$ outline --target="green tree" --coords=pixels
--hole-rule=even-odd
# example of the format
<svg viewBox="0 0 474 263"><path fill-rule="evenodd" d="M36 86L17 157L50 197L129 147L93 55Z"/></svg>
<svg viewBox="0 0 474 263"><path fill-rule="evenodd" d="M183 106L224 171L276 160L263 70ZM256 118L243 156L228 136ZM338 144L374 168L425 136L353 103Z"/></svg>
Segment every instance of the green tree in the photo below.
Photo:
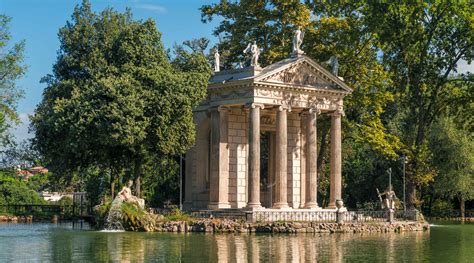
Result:
<svg viewBox="0 0 474 263"><path fill-rule="evenodd" d="M464 81L472 83L472 76L456 74L458 62L462 59L470 62L474 56L474 18L473 13L474 3L470 1L446 2L442 1L426 2L419 1L415 3L379 3L371 2L367 4L367 27L376 34L382 46L384 66L391 72L393 86L398 97L388 112L386 118L391 119L399 132L399 136L404 145L404 150L410 158L410 162L407 167L408 185L408 206L413 207L417 202L416 189L434 180L435 172L430 163L431 154L427 145L430 128L435 119L445 113L452 94L452 89L456 85L449 85L454 75L458 81Z"/></svg>
<svg viewBox="0 0 474 263"><path fill-rule="evenodd" d="M38 194L36 191L39 191L38 186L41 185L41 179L37 178L34 182L27 182L18 178L13 172L11 172L0 170L0 205L3 204L42 204L46 203Z"/></svg>
<svg viewBox="0 0 474 263"><path fill-rule="evenodd" d="M465 211L465 202L474 199L474 134L470 131L458 128L452 117L444 117L439 119L434 125L430 137L430 148L434 155L433 162L438 171L438 175L434 185L435 192L441 196L450 199L457 198L460 204L461 216L464 217Z"/></svg>
<svg viewBox="0 0 474 263"><path fill-rule="evenodd" d="M102 176L111 173L111 186L122 171L128 171L128 178L134 178L136 194L141 195L140 190L144 164L155 157L176 155L185 152L194 142L194 125L192 119L192 107L198 104L205 96L210 69L204 56L197 52L182 52L176 58L180 62L173 63L166 54L161 39L161 35L152 19L135 21L129 9L124 13L119 13L109 8L99 13L92 12L88 1L84 1L81 6L75 8L72 18L59 32L61 46L57 61L53 67L53 74L46 76L43 80L47 85L41 102L37 108L32 119L32 127L35 133L34 143L47 159L54 170L68 170L75 171L97 166Z"/></svg>
<svg viewBox="0 0 474 263"><path fill-rule="evenodd" d="M10 43L11 37L8 25L11 19L4 15L0 14L0 147L5 146L10 140L8 130L11 126L12 123L18 123L19 120L16 111L16 104L18 100L22 95L22 91L17 87L16 82L25 72L26 68L22 65L24 48L24 41L14 44Z"/></svg>

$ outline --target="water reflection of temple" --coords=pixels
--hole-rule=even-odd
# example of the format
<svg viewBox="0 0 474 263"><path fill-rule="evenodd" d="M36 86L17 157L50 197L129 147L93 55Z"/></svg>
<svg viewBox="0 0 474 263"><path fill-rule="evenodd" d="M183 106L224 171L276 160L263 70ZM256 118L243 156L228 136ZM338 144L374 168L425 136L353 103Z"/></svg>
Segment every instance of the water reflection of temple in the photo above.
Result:
<svg viewBox="0 0 474 263"><path fill-rule="evenodd" d="M409 233L393 233L389 234L385 233L359 234L309 234L287 235L242 235L218 234L214 236L214 249L212 257L216 262L261 262L262 260L272 262L354 262L363 261L367 260L368 256L390 262L402 258L409 260L417 259L423 261L420 257L421 253L424 249L424 243L429 233L415 232Z"/></svg>

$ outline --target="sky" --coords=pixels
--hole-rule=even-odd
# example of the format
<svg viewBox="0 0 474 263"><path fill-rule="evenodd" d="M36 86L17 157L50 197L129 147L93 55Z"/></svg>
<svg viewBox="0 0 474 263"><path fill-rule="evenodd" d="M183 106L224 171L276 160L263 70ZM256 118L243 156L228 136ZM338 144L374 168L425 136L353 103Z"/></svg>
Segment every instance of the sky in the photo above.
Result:
<svg viewBox="0 0 474 263"><path fill-rule="evenodd" d="M71 17L74 7L83 0L0 0L0 13L11 17L10 29L13 44L25 39L26 44L24 64L28 67L26 74L17 82L18 86L24 90L25 95L19 102L17 109L22 123L11 130L17 141L32 137L28 132L28 116L33 114L35 107L41 100L42 92L46 85L40 83L40 79L44 76L51 73L52 67L56 60L59 43L57 35L59 28L63 27ZM107 7L112 7L116 10L123 11L128 7L130 7L136 19L144 19L151 18L155 20L158 28L162 33L162 40L166 48L172 48L175 43L181 43L186 40L202 37L208 37L212 43L218 40L211 34L216 25L215 21L209 24L202 23L199 8L203 5L218 1L184 0L90 0L94 11L100 11ZM458 65L459 72L474 71L474 62L470 66L464 61Z"/></svg>
<svg viewBox="0 0 474 263"><path fill-rule="evenodd" d="M59 43L57 35L59 28L63 27L70 18L76 5L80 4L83 0L0 0L0 14L4 14L10 17L11 21L9 25L13 43L24 40L26 44L24 64L28 67L25 76L18 80L17 84L24 92L24 96L19 102L17 108L22 124L12 129L17 141L32 137L28 132L28 115L33 114L35 107L41 100L42 92L46 85L39 83L42 77L52 72L52 67L56 60ZM186 40L202 37L207 37L214 43L216 39L211 32L217 23L206 24L202 23L199 8L203 5L217 1L183 0L90 0L94 11L100 11L108 7L112 7L116 10L122 12L130 6L135 19L145 19L152 18L156 22L158 29L162 34L162 40L166 48L172 48L175 43L181 43Z"/></svg>

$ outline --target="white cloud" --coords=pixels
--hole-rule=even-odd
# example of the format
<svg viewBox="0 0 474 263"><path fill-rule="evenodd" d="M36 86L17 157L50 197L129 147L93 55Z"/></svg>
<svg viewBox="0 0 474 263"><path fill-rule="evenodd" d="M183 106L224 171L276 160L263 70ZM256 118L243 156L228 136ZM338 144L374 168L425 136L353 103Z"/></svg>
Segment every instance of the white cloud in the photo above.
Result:
<svg viewBox="0 0 474 263"><path fill-rule="evenodd" d="M465 73L467 72L474 73L474 62L473 62L469 65L466 60L463 60L459 61L457 70L459 74L460 73Z"/></svg>
<svg viewBox="0 0 474 263"><path fill-rule="evenodd" d="M138 8L153 12L161 14L163 14L167 13L167 9L164 7L160 5L152 4L138 4L137 7Z"/></svg>

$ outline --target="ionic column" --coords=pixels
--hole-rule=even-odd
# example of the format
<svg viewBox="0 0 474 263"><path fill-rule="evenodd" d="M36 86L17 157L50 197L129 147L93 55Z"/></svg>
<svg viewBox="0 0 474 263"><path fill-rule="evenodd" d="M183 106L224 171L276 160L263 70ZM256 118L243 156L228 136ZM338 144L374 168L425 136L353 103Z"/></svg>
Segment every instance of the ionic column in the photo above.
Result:
<svg viewBox="0 0 474 263"><path fill-rule="evenodd" d="M248 163L249 167L248 182L248 199L247 208L252 209L256 209L261 207L260 198L260 109L264 108L263 104L252 104L248 106L250 110L249 117L249 121L248 138L249 148Z"/></svg>
<svg viewBox="0 0 474 263"><path fill-rule="evenodd" d="M317 116L319 113L319 109L310 109L306 119L306 170L306 189L305 194L306 192L305 208L318 208L317 199L317 127L316 129L317 121Z"/></svg>
<svg viewBox="0 0 474 263"><path fill-rule="evenodd" d="M342 186L341 177L342 164L341 143L341 121L342 111L337 110L331 114L331 130L330 169L330 195L329 204L328 208L332 209L337 208L335 204L336 200L341 199L341 190Z"/></svg>
<svg viewBox="0 0 474 263"><path fill-rule="evenodd" d="M228 199L229 166L228 140L228 110L221 107L211 109L211 145L210 178L209 201L208 208L212 209L227 208L231 208Z"/></svg>
<svg viewBox="0 0 474 263"><path fill-rule="evenodd" d="M275 208L288 208L287 195L287 112L288 108L285 106L281 106L277 109L276 132L276 145L275 162L276 195L275 202L273 206Z"/></svg>

